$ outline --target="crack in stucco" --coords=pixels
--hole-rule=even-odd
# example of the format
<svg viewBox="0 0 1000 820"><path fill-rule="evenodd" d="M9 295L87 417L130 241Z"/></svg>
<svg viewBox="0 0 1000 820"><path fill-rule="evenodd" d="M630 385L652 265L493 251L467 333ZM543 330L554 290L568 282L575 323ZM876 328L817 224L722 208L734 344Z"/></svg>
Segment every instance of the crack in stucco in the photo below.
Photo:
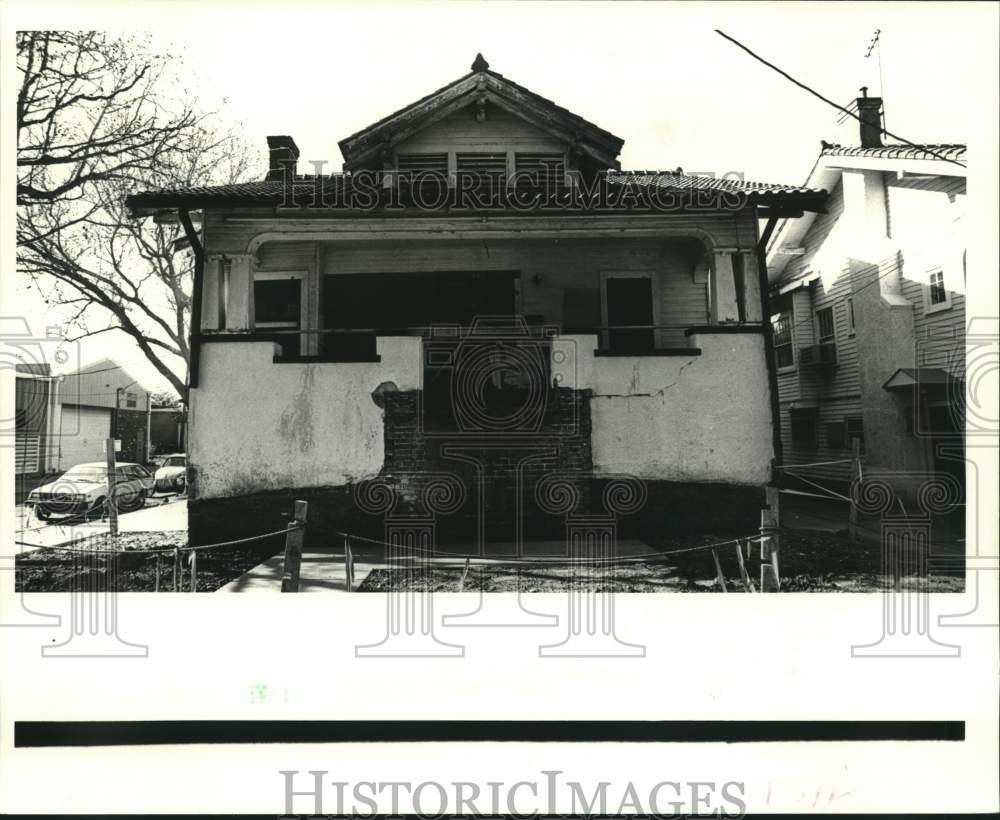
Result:
<svg viewBox="0 0 1000 820"><path fill-rule="evenodd" d="M297 395L289 406L282 413L279 423L279 432L282 437L290 442L297 445L301 452L305 453L310 451L314 446L314 430L312 406L312 399L315 377L315 371L313 365L307 365L303 370L302 385Z"/></svg>
<svg viewBox="0 0 1000 820"><path fill-rule="evenodd" d="M685 369L694 363L694 358L681 366L674 381L662 387L655 391L643 393L631 392L619 394L605 393L592 393L592 398L634 398L641 397L650 398L663 396L666 391L678 384L681 376ZM637 372L633 368L633 376L630 385L630 390L634 391L637 384Z"/></svg>

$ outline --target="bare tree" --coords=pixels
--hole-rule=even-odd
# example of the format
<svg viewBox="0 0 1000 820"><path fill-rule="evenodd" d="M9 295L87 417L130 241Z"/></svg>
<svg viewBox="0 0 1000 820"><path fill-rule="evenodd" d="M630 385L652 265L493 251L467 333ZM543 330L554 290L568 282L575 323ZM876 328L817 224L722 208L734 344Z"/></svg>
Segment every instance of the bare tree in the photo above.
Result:
<svg viewBox="0 0 1000 820"><path fill-rule="evenodd" d="M66 306L76 339L120 329L133 338L145 357L185 400L187 395L188 328L193 265L175 221L131 219L122 204L126 193L144 188L193 186L246 179L256 156L233 130L219 127L217 115L196 111L178 85L167 57L153 53L145 42L97 32L48 32L17 32L21 87L18 99L18 264L50 302Z"/></svg>

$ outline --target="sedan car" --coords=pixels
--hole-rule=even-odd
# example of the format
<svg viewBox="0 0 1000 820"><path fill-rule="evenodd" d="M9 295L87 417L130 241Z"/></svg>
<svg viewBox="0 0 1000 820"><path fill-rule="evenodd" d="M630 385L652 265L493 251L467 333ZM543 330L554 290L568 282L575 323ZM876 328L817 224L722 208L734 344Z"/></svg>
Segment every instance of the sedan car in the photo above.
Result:
<svg viewBox="0 0 1000 820"><path fill-rule="evenodd" d="M186 455L182 454L166 455L154 473L155 483L155 492L160 493L184 493L186 481Z"/></svg>
<svg viewBox="0 0 1000 820"><path fill-rule="evenodd" d="M102 461L75 465L54 481L38 487L30 492L24 504L33 508L36 518L45 520L54 515L85 516L96 514L103 516L106 512L108 495L107 466ZM116 467L115 492L116 506L119 512L129 512L142 508L154 485L153 476L141 465L130 463L118 463Z"/></svg>

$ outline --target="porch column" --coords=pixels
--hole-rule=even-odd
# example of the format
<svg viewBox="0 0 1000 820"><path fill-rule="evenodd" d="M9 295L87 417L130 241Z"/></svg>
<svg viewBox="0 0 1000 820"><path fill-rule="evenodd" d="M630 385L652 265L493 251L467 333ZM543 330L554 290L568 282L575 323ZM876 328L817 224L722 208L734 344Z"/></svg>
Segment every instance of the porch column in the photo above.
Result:
<svg viewBox="0 0 1000 820"><path fill-rule="evenodd" d="M229 263L227 296L226 303L226 329L231 330L252 330L254 326L253 281L254 258L251 253L227 254Z"/></svg>
<svg viewBox="0 0 1000 820"><path fill-rule="evenodd" d="M745 320L749 322L761 322L763 317L757 254L755 249L746 249L741 251L743 266Z"/></svg>
<svg viewBox="0 0 1000 820"><path fill-rule="evenodd" d="M216 254L206 255L204 267L201 319L200 327L202 331L220 329L220 295L222 284L223 256Z"/></svg>
<svg viewBox="0 0 1000 820"><path fill-rule="evenodd" d="M714 255L711 285L711 318L713 323L732 322L737 322L739 318L737 298L733 264L733 256L734 249L717 249Z"/></svg>

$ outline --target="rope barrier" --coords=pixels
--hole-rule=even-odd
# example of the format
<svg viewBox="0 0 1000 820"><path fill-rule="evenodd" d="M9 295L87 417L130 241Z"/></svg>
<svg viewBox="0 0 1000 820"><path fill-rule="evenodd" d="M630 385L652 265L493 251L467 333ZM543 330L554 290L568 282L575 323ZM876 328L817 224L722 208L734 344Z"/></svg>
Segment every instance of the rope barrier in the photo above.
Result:
<svg viewBox="0 0 1000 820"><path fill-rule="evenodd" d="M840 464L851 464L855 459L841 459L843 460L838 460L822 462L817 462L801 464L800 463L781 465L774 465L777 467L784 470L824 466L828 466Z"/></svg>
<svg viewBox="0 0 1000 820"><path fill-rule="evenodd" d="M206 545L144 549L105 550L35 544L14 540L16 545L25 546L44 551L57 551L73 553L120 555L157 554L171 553L176 549L186 552L194 552L227 547L263 540L281 535L286 535L289 529L298 529L297 524L277 531Z"/></svg>
<svg viewBox="0 0 1000 820"><path fill-rule="evenodd" d="M494 558L477 554L457 553L443 553L419 547L393 544L380 540L329 529L312 524L307 524L307 529L312 529L323 534L405 551L430 555L437 566L447 566L450 558L464 566L465 560L481 562L485 565L497 566L536 565L564 565L568 563L590 565L608 563L631 563L646 562L688 552L714 549L743 541L753 536L744 536L715 543L661 552L657 551L636 555L601 558L571 559L567 556L522 556L510 560L502 556ZM402 557L398 558L390 557L387 561L404 560Z"/></svg>

